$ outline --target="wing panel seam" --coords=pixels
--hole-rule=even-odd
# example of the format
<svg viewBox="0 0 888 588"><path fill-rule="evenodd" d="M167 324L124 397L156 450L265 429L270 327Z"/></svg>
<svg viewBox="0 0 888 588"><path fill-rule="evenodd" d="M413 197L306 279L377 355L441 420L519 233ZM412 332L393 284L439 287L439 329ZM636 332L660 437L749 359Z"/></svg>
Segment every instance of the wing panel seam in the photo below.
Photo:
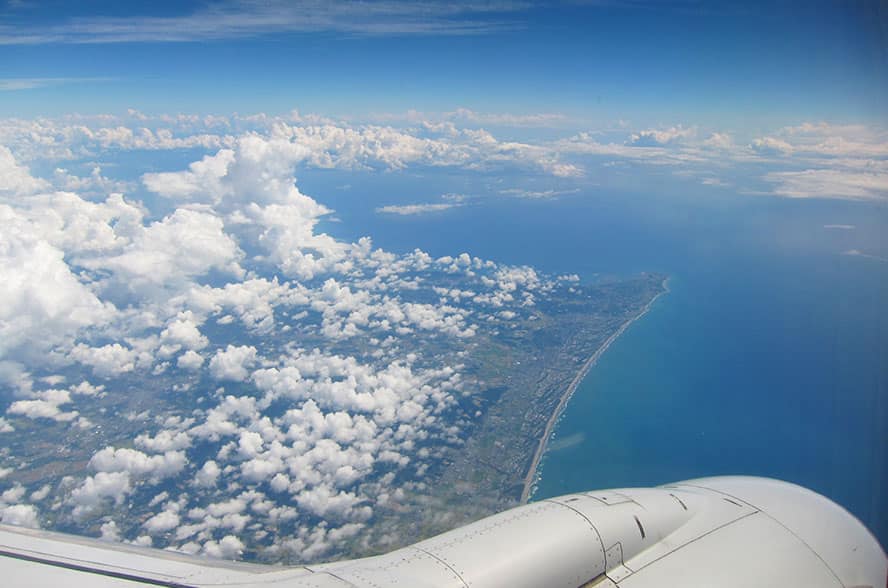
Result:
<svg viewBox="0 0 888 588"><path fill-rule="evenodd" d="M411 548L421 552L432 558L451 571L462 583L465 588L468 588L468 584L459 572L454 569L451 565L442 559L437 556L433 553L422 548L416 547L414 544Z"/></svg>

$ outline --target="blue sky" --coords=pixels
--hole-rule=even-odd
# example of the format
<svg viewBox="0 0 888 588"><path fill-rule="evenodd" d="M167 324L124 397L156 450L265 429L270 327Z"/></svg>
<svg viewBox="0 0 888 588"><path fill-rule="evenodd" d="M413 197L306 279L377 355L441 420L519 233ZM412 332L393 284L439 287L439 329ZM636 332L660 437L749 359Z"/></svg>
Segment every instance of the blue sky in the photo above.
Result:
<svg viewBox="0 0 888 588"><path fill-rule="evenodd" d="M888 92L884 37L879 32L878 8L862 3L795 2L743 3L614 1L557 3L510 2L446 4L424 3L194 3L28 2L7 2L0 12L0 88L0 116L23 116L109 112L119 113L130 107L149 112L286 112L294 108L323 114L356 116L413 109L439 111L462 107L488 112L559 112L579 121L597 123L622 119L646 125L673 123L769 127L812 119L849 122L884 121Z"/></svg>

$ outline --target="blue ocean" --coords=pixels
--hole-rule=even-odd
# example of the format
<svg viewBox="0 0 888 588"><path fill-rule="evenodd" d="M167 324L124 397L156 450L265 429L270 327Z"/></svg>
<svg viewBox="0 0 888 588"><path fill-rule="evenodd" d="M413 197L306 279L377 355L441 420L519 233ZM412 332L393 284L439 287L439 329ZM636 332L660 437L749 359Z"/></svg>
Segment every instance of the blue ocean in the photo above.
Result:
<svg viewBox="0 0 888 588"><path fill-rule="evenodd" d="M670 292L613 344L581 384L562 416L541 467L536 499L587 489L661 484L696 477L727 474L772 476L805 485L834 499L861 519L886 546L888 542L888 224L888 207L858 202L795 200L690 188L687 183L665 183L660 193L596 187L546 200L480 197L459 208L429 215L399 217L374 213L374 206L430 200L444 192L472 193L479 177L360 175L361 185L341 186L342 176L317 172L300 179L302 189L337 210L337 219L323 228L346 239L368 234L380 247L401 252L419 247L435 255L469 253L507 263L529 264L548 272L576 272L586 279L646 271L669 273Z"/></svg>

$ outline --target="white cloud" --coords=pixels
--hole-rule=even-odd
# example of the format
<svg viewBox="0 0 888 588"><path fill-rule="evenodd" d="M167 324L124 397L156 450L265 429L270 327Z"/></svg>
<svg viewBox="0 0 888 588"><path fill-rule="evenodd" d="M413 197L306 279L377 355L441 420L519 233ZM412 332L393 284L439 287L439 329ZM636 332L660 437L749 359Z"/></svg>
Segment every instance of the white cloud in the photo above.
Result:
<svg viewBox="0 0 888 588"><path fill-rule="evenodd" d="M92 456L89 462L90 467L99 472L126 473L138 478L149 478L157 480L169 477L181 472L187 463L187 459L183 451L168 451L160 455L148 455L138 450L123 448L106 447Z"/></svg>
<svg viewBox="0 0 888 588"><path fill-rule="evenodd" d="M552 189L546 190L531 190L519 188L512 188L510 189L504 189L499 191L500 194L522 198L537 199L545 199L567 194L573 194L579 192L579 189L563 190L556 190Z"/></svg>
<svg viewBox="0 0 888 588"><path fill-rule="evenodd" d="M791 155L794 150L793 146L785 141L774 137L766 137L755 139L750 146L753 151L763 155L780 155L784 156Z"/></svg>
<svg viewBox="0 0 888 588"><path fill-rule="evenodd" d="M429 203L425 204L391 205L376 208L376 212L385 214L408 215L416 215L447 210L462 205L458 203Z"/></svg>
<svg viewBox="0 0 888 588"><path fill-rule="evenodd" d="M40 528L38 512L36 508L32 505L20 504L5 506L0 505L0 520L3 524L33 528L37 529Z"/></svg>
<svg viewBox="0 0 888 588"><path fill-rule="evenodd" d="M26 493L25 487L19 483L15 483L12 487L0 493L0 502L5 503L16 503L20 502Z"/></svg>
<svg viewBox="0 0 888 588"><path fill-rule="evenodd" d="M52 389L36 393L35 399L14 401L7 410L7 415L19 415L34 419L39 418L51 419L60 422L68 422L79 416L77 411L64 412L60 407L71 402L70 393L66 390L58 390Z"/></svg>
<svg viewBox="0 0 888 588"><path fill-rule="evenodd" d="M796 198L830 198L860 200L888 200L888 173L874 173L836 169L808 169L802 171L772 172L765 175L764 179L775 184L774 193L781 196Z"/></svg>
<svg viewBox="0 0 888 588"><path fill-rule="evenodd" d="M187 294L187 304L195 309L205 313L219 313L226 311L234 313L249 330L265 334L275 326L274 307L283 304L290 305L308 303L307 289L297 284L281 283L275 278L271 280L257 278L235 283L230 283L221 288L206 286L191 289ZM235 319L229 315L226 319L220 319L217 324L227 324Z"/></svg>
<svg viewBox="0 0 888 588"><path fill-rule="evenodd" d="M14 395L18 397L29 397L35 383L23 363L15 361L0 359L0 384L14 391Z"/></svg>
<svg viewBox="0 0 888 588"><path fill-rule="evenodd" d="M192 350L188 350L179 357L177 361L177 365L179 368L191 371L196 371L200 369L204 362L203 356Z"/></svg>
<svg viewBox="0 0 888 588"><path fill-rule="evenodd" d="M177 172L148 173L141 178L148 189L165 197L186 200L204 200L217 203L225 196L231 195L231 191L227 190L222 180L227 176L229 166L234 162L235 154L232 149L224 149L212 156L206 156L201 160L190 164L187 171Z"/></svg>
<svg viewBox="0 0 888 588"><path fill-rule="evenodd" d="M119 542L121 539L120 531L115 521L111 520L102 524L100 528L100 534L101 532L100 540L111 542Z"/></svg>
<svg viewBox="0 0 888 588"><path fill-rule="evenodd" d="M178 514L171 510L164 510L150 518L143 523L143 526L150 535L156 535L165 533L177 527L180 523L180 518Z"/></svg>
<svg viewBox="0 0 888 588"><path fill-rule="evenodd" d="M705 146L722 150L729 150L734 148L735 146L732 136L728 133L720 132L713 132L703 143Z"/></svg>
<svg viewBox="0 0 888 588"><path fill-rule="evenodd" d="M35 502L39 502L45 499L49 495L52 490L52 486L49 484L45 484L38 489L31 493L30 500Z"/></svg>
<svg viewBox="0 0 888 588"><path fill-rule="evenodd" d="M202 349L208 345L208 339L200 332L192 311L185 311L168 323L165 329L160 333L161 355L167 357L174 354L183 349L193 351ZM192 359L185 362L196 361Z"/></svg>
<svg viewBox="0 0 888 588"><path fill-rule="evenodd" d="M888 132L878 126L854 124L846 125L837 125L824 122L806 122L796 126L785 127L778 132L784 141L791 145L794 152L807 156L818 156L834 158L875 159L885 159L888 155Z"/></svg>
<svg viewBox="0 0 888 588"><path fill-rule="evenodd" d="M498 113L482 113L464 108L459 108L452 112L444 113L443 118L453 120L463 120L474 123L500 126L519 127L548 126L565 122L568 117L559 113L544 113L522 114Z"/></svg>
<svg viewBox="0 0 888 588"><path fill-rule="evenodd" d="M241 555L244 549L243 543L234 535L227 535L218 541L210 540L203 544L202 550L202 554L208 557L219 559L236 559Z"/></svg>
<svg viewBox="0 0 888 588"><path fill-rule="evenodd" d="M342 491L337 492L325 486L320 486L297 494L296 501L300 507L322 517L330 516L340 518L346 517L361 503L361 498L353 493Z"/></svg>
<svg viewBox="0 0 888 588"><path fill-rule="evenodd" d="M215 485L219 477L221 470L215 461L210 460L206 462L197 473L195 477L195 482L198 486L211 487Z"/></svg>
<svg viewBox="0 0 888 588"><path fill-rule="evenodd" d="M202 42L225 39L241 39L281 33L329 33L375 35L474 35L515 27L501 20L506 14L526 8L522 3L499 3L451 2L444 5L398 1L382 3L297 3L271 0L263 3L233 2L198 8L192 12L175 16L131 17L113 17L84 13L62 24L49 26L0 26L0 45L19 45L71 43Z"/></svg>
<svg viewBox="0 0 888 588"><path fill-rule="evenodd" d="M73 490L70 497L70 501L74 506L73 515L77 517L83 516L100 507L109 499L116 505L120 505L128 494L132 491L129 473L120 471L118 472L100 472L92 476L86 476L81 485Z"/></svg>
<svg viewBox="0 0 888 588"><path fill-rule="evenodd" d="M70 173L66 168L56 168L53 175L52 183L56 189L89 194L109 194L117 192L124 192L130 190L132 186L128 183L111 179L103 175L100 165L94 165L88 176L78 176Z"/></svg>
<svg viewBox="0 0 888 588"><path fill-rule="evenodd" d="M56 77L54 78L0 78L0 91L20 91L76 83L97 82L106 81L108 78L92 78Z"/></svg>
<svg viewBox="0 0 888 588"><path fill-rule="evenodd" d="M73 360L91 367L96 375L104 377L110 377L134 370L139 359L139 354L136 350L114 343L98 347L91 347L81 343L74 347L70 352L69 357Z"/></svg>
<svg viewBox="0 0 888 588"><path fill-rule="evenodd" d="M0 196L8 195L17 196L32 194L39 191L47 189L49 186L48 182L32 177L27 169L17 163L12 153L7 147L0 145Z"/></svg>
<svg viewBox="0 0 888 588"><path fill-rule="evenodd" d="M316 234L314 230L319 218L330 213L328 209L298 191L292 173L293 166L307 157L310 152L306 146L285 137L262 138L256 135L246 135L238 140L236 150L225 150L192 165L188 171L157 174L147 174L142 178L147 188L163 196L194 201L211 202L228 215L234 225L240 226L244 235L268 252L270 261L278 266L285 274L308 278L327 270L341 258L345 251L345 245L323 234Z"/></svg>
<svg viewBox="0 0 888 588"><path fill-rule="evenodd" d="M249 346L237 346L229 344L226 349L217 351L209 363L209 370L211 375L215 378L221 380L243 381L247 379L249 375L248 368L255 363L257 356L257 351L255 347Z"/></svg>
<svg viewBox="0 0 888 588"><path fill-rule="evenodd" d="M138 435L135 439L135 444L149 451L163 453L170 451L186 449L191 446L191 438L187 432L183 431L175 432L168 430L162 430L152 437L145 434Z"/></svg>
<svg viewBox="0 0 888 588"><path fill-rule="evenodd" d="M847 250L842 253L843 255L868 259L885 263L888 263L888 258L876 255L866 253L857 249L850 249L852 250Z"/></svg>
<svg viewBox="0 0 888 588"><path fill-rule="evenodd" d="M238 263L242 255L235 241L225 233L222 220L214 214L181 208L165 218L142 229L119 255L85 260L82 264L92 269L109 269L113 271L116 279L124 283L134 292L144 292L147 287L161 287L165 289L179 287L190 278L203 275L214 269L236 276L242 276L243 270Z"/></svg>
<svg viewBox="0 0 888 588"><path fill-rule="evenodd" d="M0 307L0 354L8 354L16 350L38 352L75 335L83 328L106 323L115 315L114 305L103 301L73 273L65 260L65 252L39 237L39 230L27 219L11 207L0 204L0 224L4 229L0 234L0 299L3 303Z"/></svg>
<svg viewBox="0 0 888 588"><path fill-rule="evenodd" d="M640 131L631 135L628 142L630 145L640 147L658 147L685 140L696 136L696 128L686 128L679 125L665 129L649 129Z"/></svg>

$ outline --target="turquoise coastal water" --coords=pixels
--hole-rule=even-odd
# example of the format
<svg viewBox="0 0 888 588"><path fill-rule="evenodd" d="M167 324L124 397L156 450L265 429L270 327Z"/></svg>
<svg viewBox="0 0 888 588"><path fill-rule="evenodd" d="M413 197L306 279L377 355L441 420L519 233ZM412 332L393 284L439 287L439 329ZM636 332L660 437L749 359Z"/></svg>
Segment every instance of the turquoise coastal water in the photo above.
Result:
<svg viewBox="0 0 888 588"><path fill-rule="evenodd" d="M564 413L542 463L536 498L595 488L661 484L694 477L724 474L768 475L806 485L829 496L858 516L887 545L888 535L888 261L888 211L885 206L829 201L797 201L738 195L676 192L653 195L597 191L544 202L498 199L436 215L402 218L373 214L374 198L362 209L351 196L319 186L313 193L335 195L328 203L342 213L342 223L330 223L328 230L346 237L370 234L377 245L400 252L420 247L437 256L464 251L506 263L529 264L550 272L576 272L588 280L598 275L655 271L669 273L671 291L614 343L580 385ZM367 194L401 193L414 201L423 183L389 192L383 177L364 187ZM465 190L456 177L452 191ZM854 250L874 256L842 255Z"/></svg>

